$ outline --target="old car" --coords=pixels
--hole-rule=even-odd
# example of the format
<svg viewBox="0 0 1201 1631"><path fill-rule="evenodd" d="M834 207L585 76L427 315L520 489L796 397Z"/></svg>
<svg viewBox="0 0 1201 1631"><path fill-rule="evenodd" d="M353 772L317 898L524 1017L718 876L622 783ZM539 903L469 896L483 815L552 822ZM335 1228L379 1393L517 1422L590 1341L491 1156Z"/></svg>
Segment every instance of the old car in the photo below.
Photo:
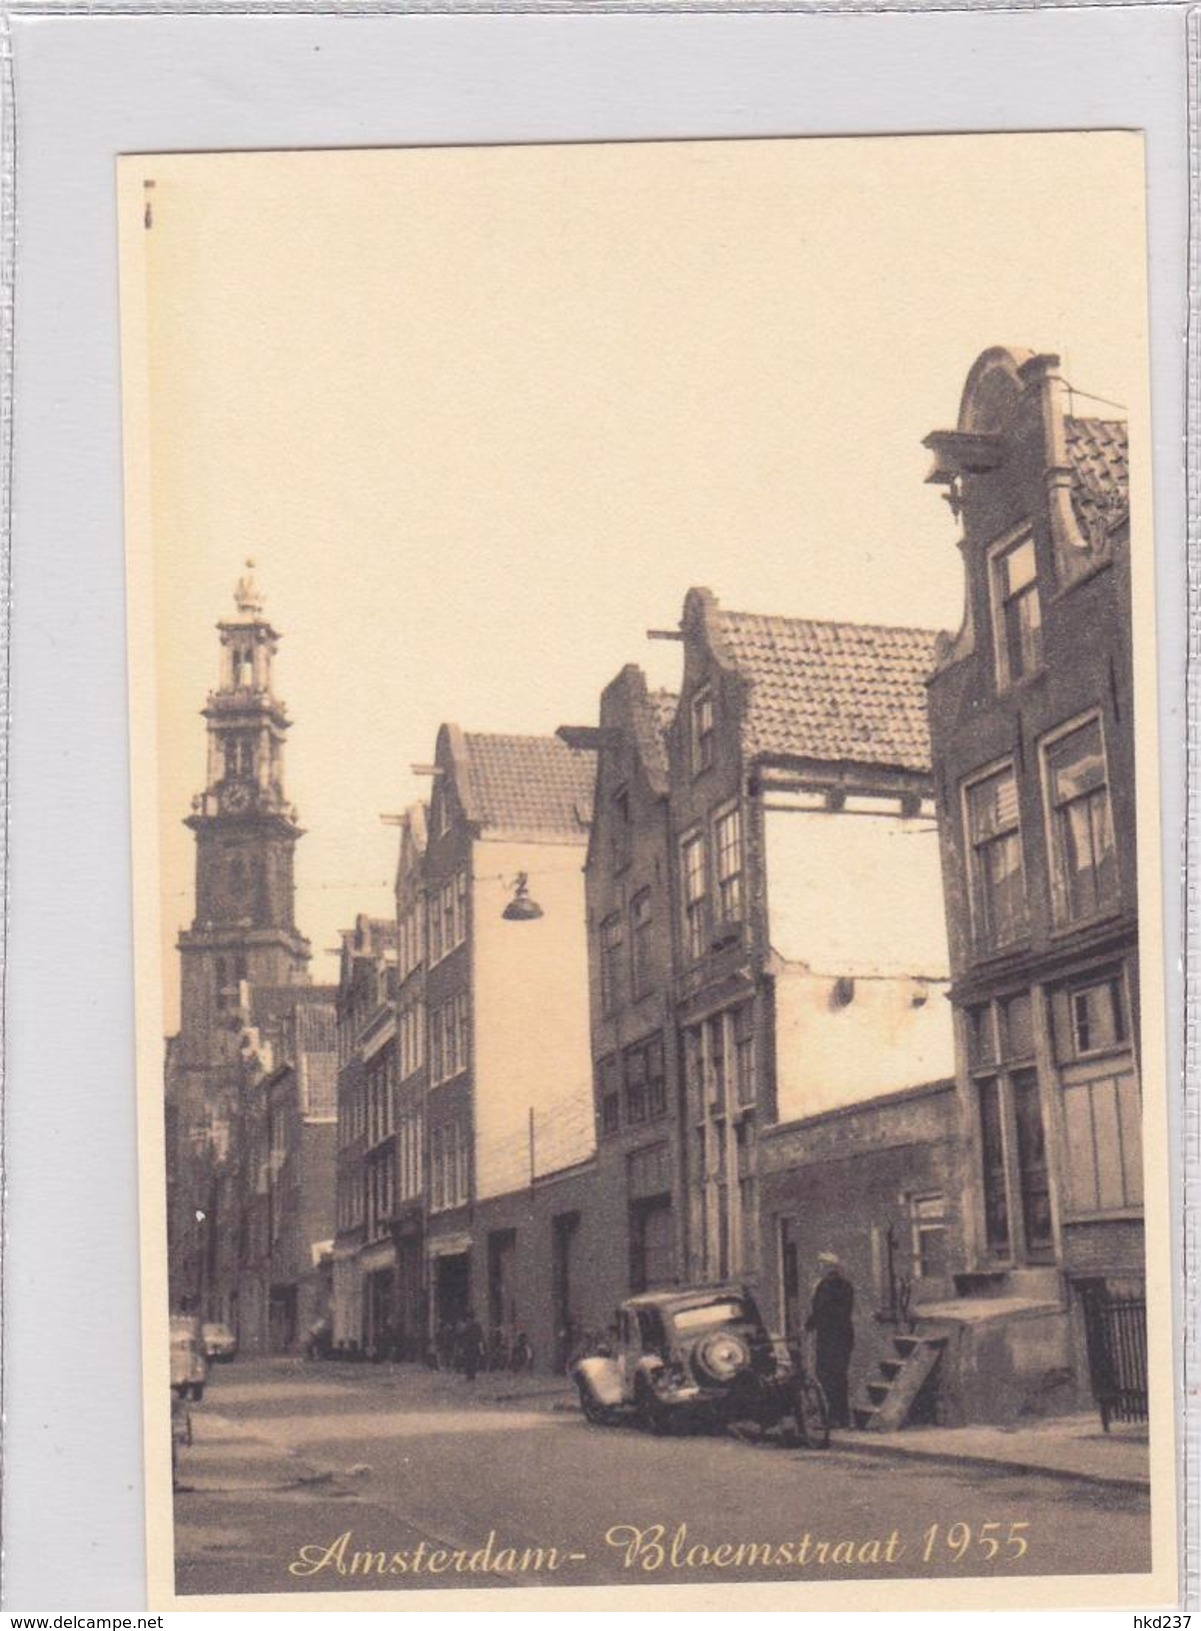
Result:
<svg viewBox="0 0 1201 1631"><path fill-rule="evenodd" d="M202 1398L208 1375L208 1363L199 1321L193 1315L177 1314L170 1318L170 1385L180 1400L189 1397L197 1401Z"/></svg>
<svg viewBox="0 0 1201 1631"><path fill-rule="evenodd" d="M820 1387L806 1372L799 1354L766 1330L752 1295L743 1287L718 1285L641 1294L625 1301L618 1311L616 1337L611 1349L578 1360L572 1371L584 1415L594 1425L612 1425L632 1417L653 1434L668 1432L676 1422L722 1428L745 1423L762 1431L782 1425L816 1448L829 1443L828 1416Z"/></svg>

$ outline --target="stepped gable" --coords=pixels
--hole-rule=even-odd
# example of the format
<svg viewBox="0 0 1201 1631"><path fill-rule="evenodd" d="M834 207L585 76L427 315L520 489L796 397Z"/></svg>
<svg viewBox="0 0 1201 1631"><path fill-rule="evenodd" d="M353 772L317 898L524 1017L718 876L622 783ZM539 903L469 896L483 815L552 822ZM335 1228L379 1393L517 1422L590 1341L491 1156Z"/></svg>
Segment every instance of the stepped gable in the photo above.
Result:
<svg viewBox="0 0 1201 1631"><path fill-rule="evenodd" d="M634 711L634 723L639 753L652 784L658 791L665 792L668 786L669 772L667 733L676 713L678 702L677 695L666 690L646 691L644 698Z"/></svg>
<svg viewBox="0 0 1201 1631"><path fill-rule="evenodd" d="M581 837L588 830L592 810L596 770L596 753L570 748L558 738L468 733L463 736L467 756L468 816L482 827L505 831L534 831Z"/></svg>
<svg viewBox="0 0 1201 1631"><path fill-rule="evenodd" d="M782 757L879 765L926 773L932 769L925 683L933 668L937 631L819 621L716 610L720 637L733 664L749 683L745 747L752 758Z"/></svg>

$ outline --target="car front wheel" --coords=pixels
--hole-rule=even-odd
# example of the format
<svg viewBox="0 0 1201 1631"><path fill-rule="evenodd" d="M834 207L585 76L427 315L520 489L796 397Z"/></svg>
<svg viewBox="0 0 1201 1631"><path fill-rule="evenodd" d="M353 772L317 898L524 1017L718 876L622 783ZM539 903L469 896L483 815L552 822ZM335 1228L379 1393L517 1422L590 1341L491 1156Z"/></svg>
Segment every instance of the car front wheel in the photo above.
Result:
<svg viewBox="0 0 1201 1631"><path fill-rule="evenodd" d="M590 1424L598 1426L612 1426L617 1419L614 1412L599 1402L588 1382L582 1377L577 1380L577 1389L583 1414Z"/></svg>
<svg viewBox="0 0 1201 1631"><path fill-rule="evenodd" d="M671 1431L672 1417L670 1409L658 1398L649 1382L641 1377L637 1383L635 1403L639 1425L645 1430L656 1436L663 1436Z"/></svg>

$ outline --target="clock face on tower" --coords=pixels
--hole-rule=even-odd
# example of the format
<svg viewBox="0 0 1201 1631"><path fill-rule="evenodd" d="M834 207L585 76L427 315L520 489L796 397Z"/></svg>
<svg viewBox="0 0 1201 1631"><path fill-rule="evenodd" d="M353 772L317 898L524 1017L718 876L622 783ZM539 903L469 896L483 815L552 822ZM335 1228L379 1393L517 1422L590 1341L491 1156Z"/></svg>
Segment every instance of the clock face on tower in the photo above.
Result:
<svg viewBox="0 0 1201 1631"><path fill-rule="evenodd" d="M231 813L238 813L249 809L253 800L253 790L247 782L233 782L224 786L221 792L221 804L223 809Z"/></svg>

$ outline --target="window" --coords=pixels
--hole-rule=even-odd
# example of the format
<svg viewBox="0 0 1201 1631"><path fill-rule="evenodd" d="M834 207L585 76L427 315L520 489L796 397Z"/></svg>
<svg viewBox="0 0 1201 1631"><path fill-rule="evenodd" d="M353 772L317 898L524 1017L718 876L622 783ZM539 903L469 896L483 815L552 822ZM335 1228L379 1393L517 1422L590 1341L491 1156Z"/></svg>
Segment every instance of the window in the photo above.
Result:
<svg viewBox="0 0 1201 1631"><path fill-rule="evenodd" d="M999 1083L995 1077L978 1083L977 1087L981 1142L984 1210L985 1244L990 1253L999 1257L1008 1257L1011 1250L1003 1127L1000 1100Z"/></svg>
<svg viewBox="0 0 1201 1631"><path fill-rule="evenodd" d="M642 890L633 897L630 910L631 940L631 976L633 995L638 998L650 989L652 970L652 933L653 917L651 892L648 888Z"/></svg>
<svg viewBox="0 0 1201 1631"><path fill-rule="evenodd" d="M620 1129L620 1095L616 1092L604 1094L601 1103L602 1132L606 1137L615 1133Z"/></svg>
<svg viewBox="0 0 1201 1631"><path fill-rule="evenodd" d="M990 1256L1005 1261L1046 1261L1054 1245L1049 1164L1038 1072L1032 1063L1035 1043L1032 993L1026 991L968 1010L966 1018L969 1065L977 1074L975 1085L979 1130L985 1249Z"/></svg>
<svg viewBox="0 0 1201 1631"><path fill-rule="evenodd" d="M367 1174L367 1232L369 1238L374 1238L387 1232L388 1224L395 1207L395 1172L391 1154L389 1151L386 1158L375 1159L370 1165Z"/></svg>
<svg viewBox="0 0 1201 1631"><path fill-rule="evenodd" d="M966 799L973 930L978 951L987 952L1006 946L1026 932L1027 919L1016 781L1012 766L1007 766L966 787Z"/></svg>
<svg viewBox="0 0 1201 1631"><path fill-rule="evenodd" d="M470 1192L470 1143L467 1125L460 1119L456 1119L434 1129L431 1136L431 1211L438 1211L467 1204Z"/></svg>
<svg viewBox="0 0 1201 1631"><path fill-rule="evenodd" d="M646 1090L646 1060L644 1051L640 1048L628 1049L625 1055L625 1097L627 1122L637 1124L647 1120Z"/></svg>
<svg viewBox="0 0 1201 1631"><path fill-rule="evenodd" d="M223 752L225 773L226 777L245 779L253 777L255 770L254 740L252 736L236 733L232 733L223 738Z"/></svg>
<svg viewBox="0 0 1201 1631"><path fill-rule="evenodd" d="M402 1082L421 1068L423 1061L424 1009L420 1006L414 1006L403 1010L399 1017L398 1026L399 1078Z"/></svg>
<svg viewBox="0 0 1201 1631"><path fill-rule="evenodd" d="M705 841L702 833L695 833L685 838L681 845L686 948L688 956L694 960L702 956L706 948L707 908L707 887Z"/></svg>
<svg viewBox="0 0 1201 1631"><path fill-rule="evenodd" d="M459 868L455 875L455 886L457 925L456 944L461 944L466 940L468 924L468 874L466 866Z"/></svg>
<svg viewBox="0 0 1201 1631"><path fill-rule="evenodd" d="M454 999L454 1019L457 1036L457 1057L459 1070L466 1070L470 1063L470 1010L467 992L460 992Z"/></svg>
<svg viewBox="0 0 1201 1631"><path fill-rule="evenodd" d="M622 922L620 914L614 913L605 919L600 926L600 991L602 1012L611 1013L618 1005L620 965L622 942Z"/></svg>
<svg viewBox="0 0 1201 1631"><path fill-rule="evenodd" d="M1118 874L1108 788L1105 752L1100 719L1094 718L1049 743L1043 751L1051 829L1050 835L1056 914L1061 922L1078 922L1118 906Z"/></svg>
<svg viewBox="0 0 1201 1631"><path fill-rule="evenodd" d="M423 1119L420 1110L409 1109L402 1117L398 1132L398 1198L402 1201L410 1201L421 1195L423 1185L421 1168Z"/></svg>
<svg viewBox="0 0 1201 1631"><path fill-rule="evenodd" d="M646 1102L648 1119L653 1119L666 1113L667 1106L666 1083L663 1045L661 1038L656 1037L646 1044L645 1050L647 1062L646 1079Z"/></svg>
<svg viewBox="0 0 1201 1631"><path fill-rule="evenodd" d="M915 1277L924 1279L948 1276L950 1268L947 1246L945 1198L941 1193L925 1195L915 1195L910 1198L910 1212L912 1221L913 1265Z"/></svg>
<svg viewBox="0 0 1201 1631"><path fill-rule="evenodd" d="M696 1120L703 1120L706 1114L703 1045L700 1027L692 1027L684 1033L684 1055L685 1089L689 1114Z"/></svg>
<svg viewBox="0 0 1201 1631"><path fill-rule="evenodd" d="M637 1124L657 1118L666 1112L666 1087L662 1038L656 1036L626 1051L624 1058L626 1119L629 1124Z"/></svg>
<svg viewBox="0 0 1201 1631"><path fill-rule="evenodd" d="M747 1003L735 1011L734 1022L735 1076L738 1105L742 1107L752 1105L756 1102L754 1020L753 1004Z"/></svg>
<svg viewBox="0 0 1201 1631"><path fill-rule="evenodd" d="M1033 1058L1034 1050L1033 1018L1030 992L1024 992L1005 999L999 1006L1003 1042L1002 1053L1007 1060Z"/></svg>
<svg viewBox="0 0 1201 1631"><path fill-rule="evenodd" d="M455 1153L454 1179L456 1204L466 1204L469 1198L470 1182L470 1151L466 1125L461 1121L455 1124L457 1139Z"/></svg>
<svg viewBox="0 0 1201 1631"><path fill-rule="evenodd" d="M742 877L743 871L741 813L737 805L717 816L714 825L714 841L716 856L718 919L721 923L739 919L742 914Z"/></svg>
<svg viewBox="0 0 1201 1631"><path fill-rule="evenodd" d="M1143 1197L1141 1134L1141 1094L1132 1052L1123 981L1119 972L1056 990L1052 995L1056 1055L1060 1063L1067 1156L1067 1208L1076 1217L1141 1208Z"/></svg>
<svg viewBox="0 0 1201 1631"><path fill-rule="evenodd" d="M1015 683L1042 667L1041 610L1034 543L1028 537L993 557L994 624L997 647L998 684L1003 688Z"/></svg>
<svg viewBox="0 0 1201 1631"><path fill-rule="evenodd" d="M1120 977L1116 976L1068 991L1070 1022L1069 1044L1071 1057L1076 1058L1125 1046L1128 1033L1125 1013L1124 992Z"/></svg>
<svg viewBox="0 0 1201 1631"><path fill-rule="evenodd" d="M716 1015L707 1022L709 1066L709 1094L713 1113L720 1116L725 1114L727 1069L725 1015Z"/></svg>
<svg viewBox="0 0 1201 1631"><path fill-rule="evenodd" d="M446 1205L445 1160L446 1128L439 1126L434 1129L431 1138L431 1210L436 1211L443 1209Z"/></svg>
<svg viewBox="0 0 1201 1631"><path fill-rule="evenodd" d="M974 1069L995 1064L998 1058L993 1022L993 1012L991 1004L986 1003L966 1009L967 1041L969 1064Z"/></svg>
<svg viewBox="0 0 1201 1631"><path fill-rule="evenodd" d="M430 963L435 964L466 940L468 881L466 868L459 868L453 876L432 887L427 904L427 937Z"/></svg>
<svg viewBox="0 0 1201 1631"><path fill-rule="evenodd" d="M413 905L406 910L400 920L398 954L398 979L403 981L419 966L421 958L421 927L423 912L419 906Z"/></svg>
<svg viewBox="0 0 1201 1631"><path fill-rule="evenodd" d="M470 1010L468 994L460 991L452 998L430 1010L429 1025L430 1067L431 1081L435 1084L452 1078L468 1068L470 1060Z"/></svg>
<svg viewBox="0 0 1201 1631"><path fill-rule="evenodd" d="M712 692L706 687L694 696L691 706L691 749L692 773L696 775L711 767L714 761L714 709Z"/></svg>
<svg viewBox="0 0 1201 1631"><path fill-rule="evenodd" d="M613 1056L598 1063L596 1068L598 1111L602 1136L610 1136L619 1130L621 1122L621 1098L618 1077L618 1062Z"/></svg>

